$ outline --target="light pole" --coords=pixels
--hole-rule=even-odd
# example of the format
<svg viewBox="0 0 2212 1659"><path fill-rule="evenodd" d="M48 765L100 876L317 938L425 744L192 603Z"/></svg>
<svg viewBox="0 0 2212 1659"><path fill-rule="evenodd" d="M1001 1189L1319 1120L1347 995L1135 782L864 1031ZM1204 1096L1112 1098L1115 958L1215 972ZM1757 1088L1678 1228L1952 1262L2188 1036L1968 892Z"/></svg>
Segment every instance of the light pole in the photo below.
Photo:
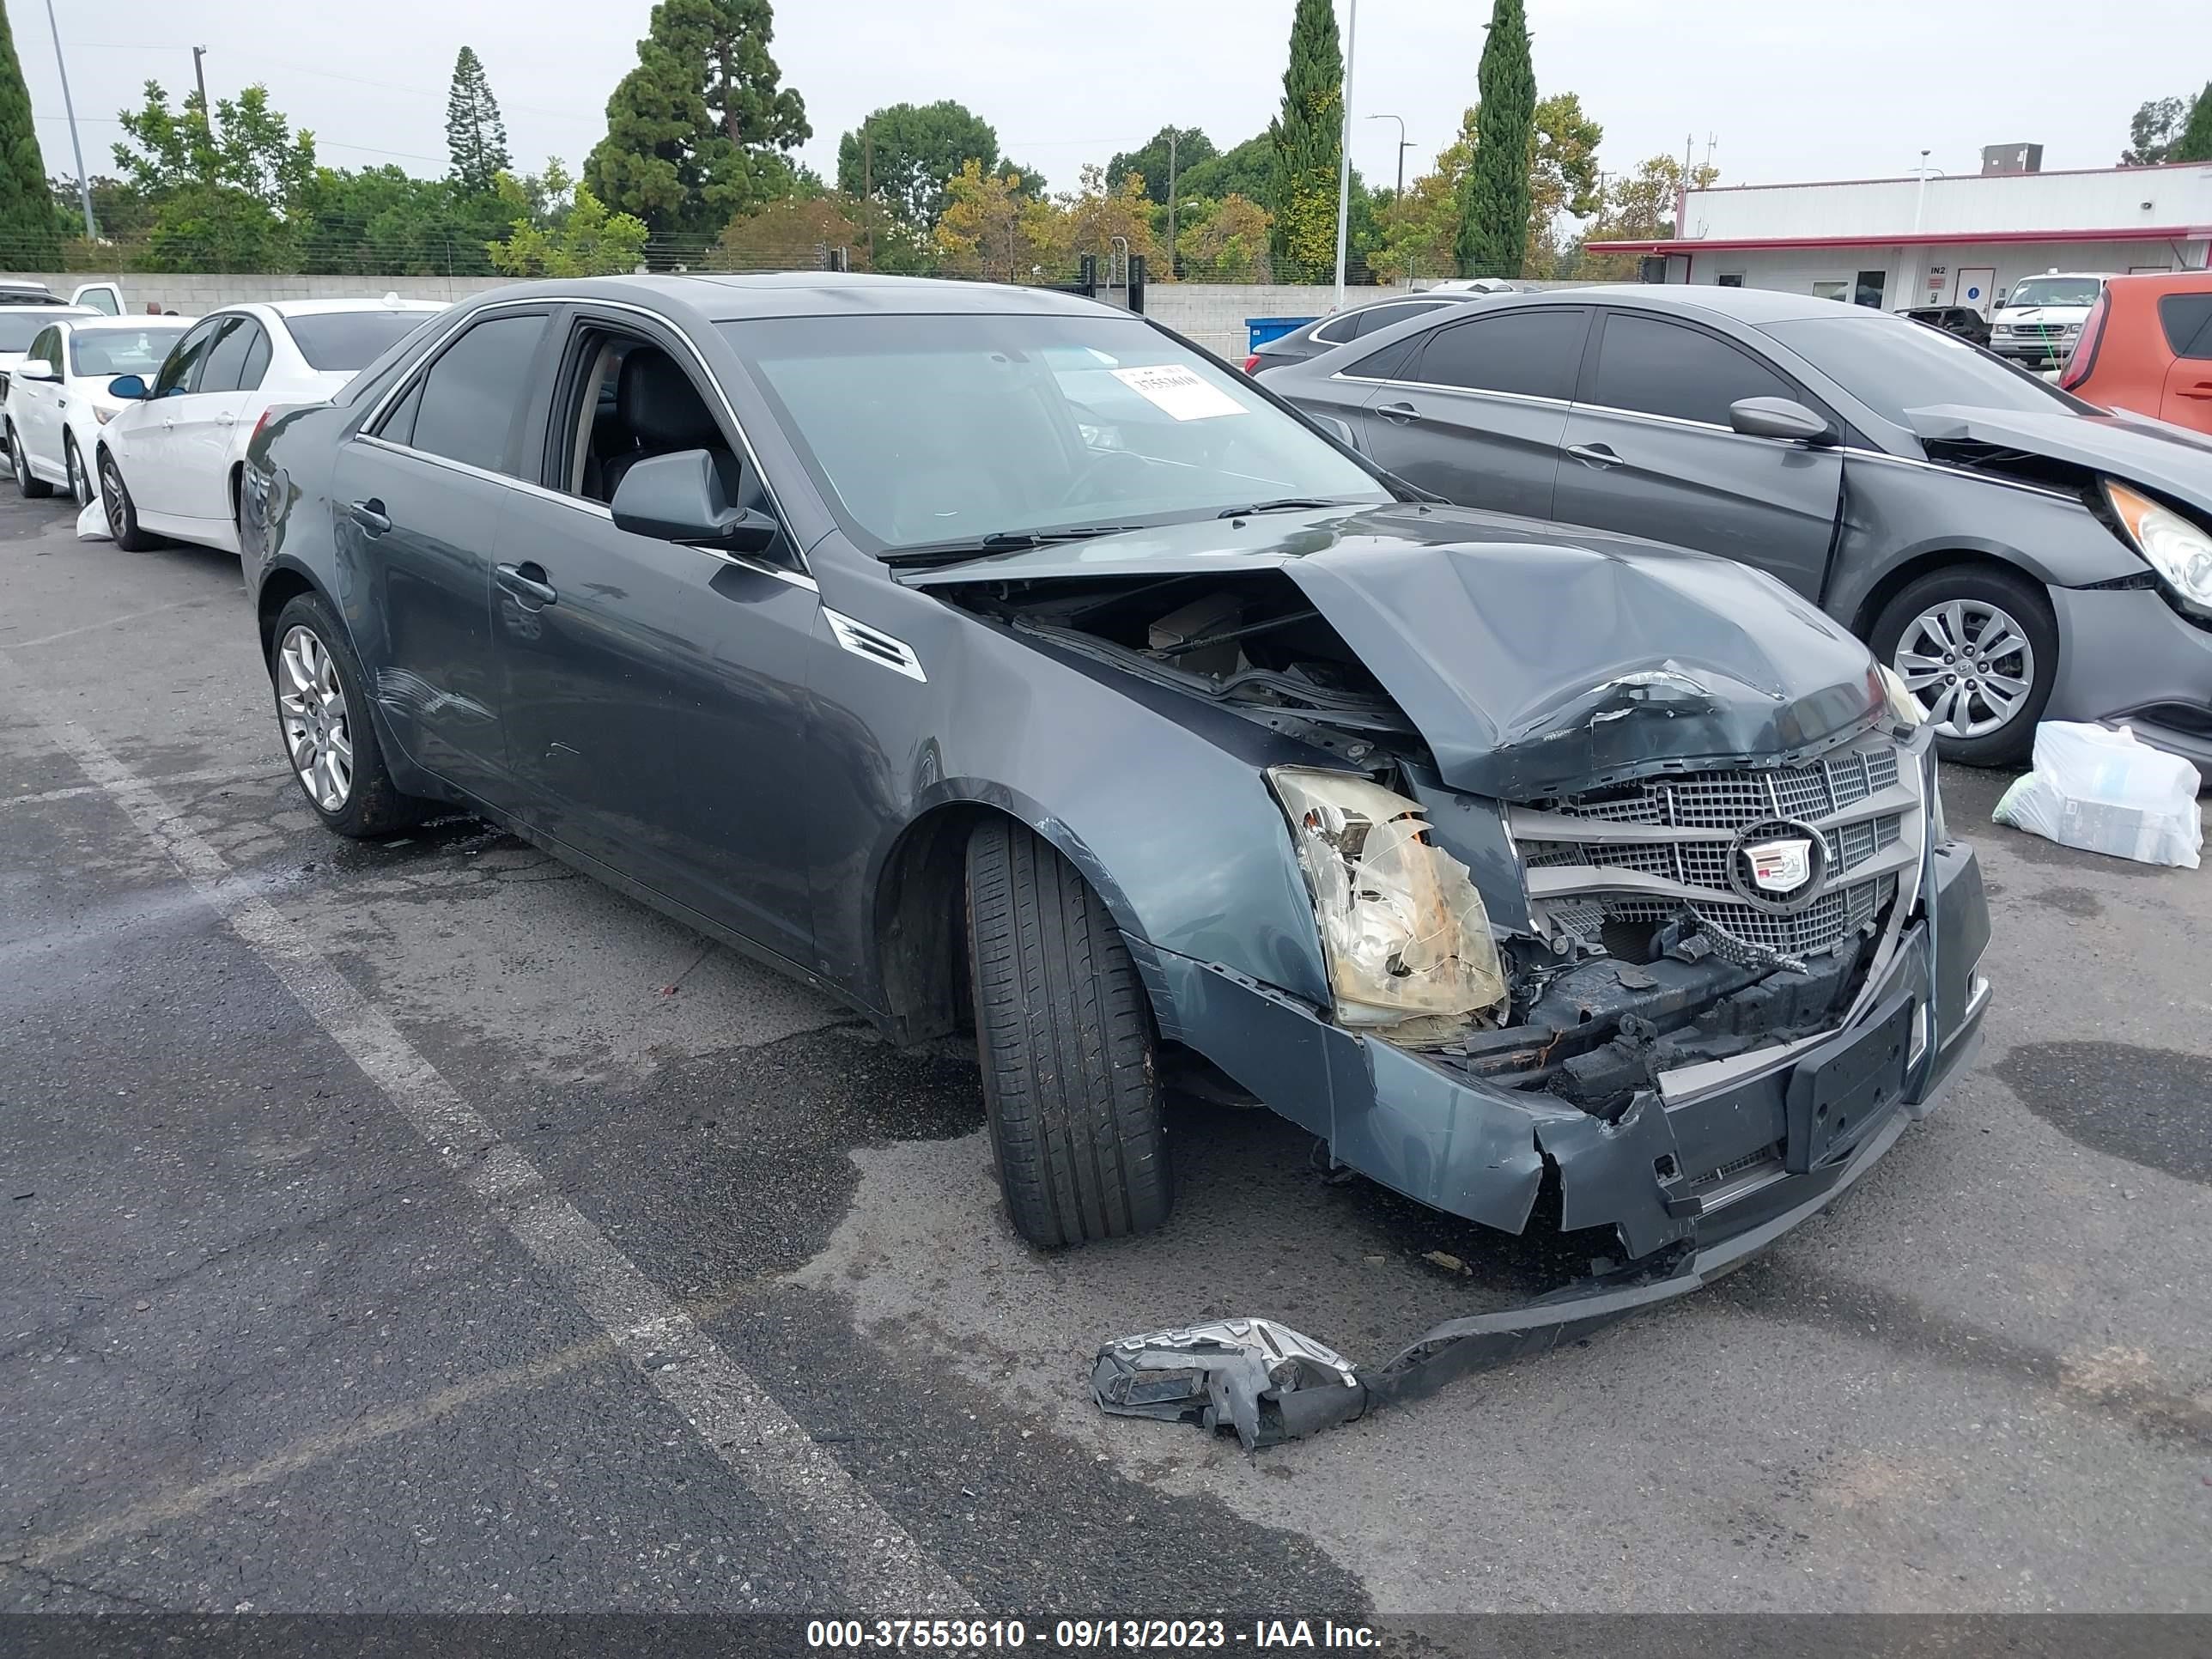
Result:
<svg viewBox="0 0 2212 1659"><path fill-rule="evenodd" d="M1346 299L1346 267L1348 233L1349 184L1350 173L1349 135L1356 41L1357 0L1349 0L1344 53L1343 112L1340 131L1340 184L1335 257L1335 309L1342 310Z"/></svg>
<svg viewBox="0 0 2212 1659"><path fill-rule="evenodd" d="M203 46L191 47L194 61L195 77L202 106L203 124L211 142L213 135L211 106L208 103L203 63L207 49Z"/></svg>
<svg viewBox="0 0 2212 1659"><path fill-rule="evenodd" d="M1389 119L1397 122L1401 133L1397 156L1396 183L1393 198L1402 198L1403 184L1403 154L1406 149L1412 147L1406 137L1406 128L1402 118L1394 114L1380 113L1367 115L1366 119Z"/></svg>
<svg viewBox="0 0 2212 1659"><path fill-rule="evenodd" d="M81 202L86 224L86 239L89 242L98 239L88 174L85 170L58 31L52 0L46 0L51 32L53 39L79 184Z"/></svg>

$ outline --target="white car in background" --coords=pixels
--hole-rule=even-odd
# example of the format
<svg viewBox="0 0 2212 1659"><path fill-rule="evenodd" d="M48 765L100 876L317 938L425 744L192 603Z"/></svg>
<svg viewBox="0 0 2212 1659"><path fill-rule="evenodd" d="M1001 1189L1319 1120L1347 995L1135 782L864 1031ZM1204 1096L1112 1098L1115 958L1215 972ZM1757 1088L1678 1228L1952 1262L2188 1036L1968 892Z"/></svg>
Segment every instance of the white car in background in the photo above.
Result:
<svg viewBox="0 0 2212 1659"><path fill-rule="evenodd" d="M272 406L323 401L445 306L435 301L406 301L392 294L385 298L243 303L215 309L188 328L150 379L135 386L118 380L112 389L125 403L122 412L102 428L93 463L109 527L118 546L132 551L152 546L163 536L237 553L239 477L246 447L260 420Z"/></svg>
<svg viewBox="0 0 2212 1659"><path fill-rule="evenodd" d="M4 410L6 439L17 488L27 498L47 496L55 484L64 486L80 507L92 499L92 460L100 428L131 404L109 392L110 382L123 375L151 376L191 325L188 319L165 317L125 318L76 312L52 318L33 338L21 361L12 367Z"/></svg>
<svg viewBox="0 0 2212 1659"><path fill-rule="evenodd" d="M24 361L31 346L47 325L59 319L92 317L102 314L88 309L55 303L34 306L14 301L0 303L0 399L4 399L14 371Z"/></svg>

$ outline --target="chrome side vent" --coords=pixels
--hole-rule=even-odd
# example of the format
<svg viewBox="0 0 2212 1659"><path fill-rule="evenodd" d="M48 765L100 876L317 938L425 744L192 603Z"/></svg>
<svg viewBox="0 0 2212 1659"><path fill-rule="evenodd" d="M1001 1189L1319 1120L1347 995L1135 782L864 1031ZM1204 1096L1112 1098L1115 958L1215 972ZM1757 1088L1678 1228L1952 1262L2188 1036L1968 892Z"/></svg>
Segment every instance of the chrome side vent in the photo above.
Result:
<svg viewBox="0 0 2212 1659"><path fill-rule="evenodd" d="M904 641L825 606L822 611L839 645L845 650L920 682L927 678L915 653Z"/></svg>

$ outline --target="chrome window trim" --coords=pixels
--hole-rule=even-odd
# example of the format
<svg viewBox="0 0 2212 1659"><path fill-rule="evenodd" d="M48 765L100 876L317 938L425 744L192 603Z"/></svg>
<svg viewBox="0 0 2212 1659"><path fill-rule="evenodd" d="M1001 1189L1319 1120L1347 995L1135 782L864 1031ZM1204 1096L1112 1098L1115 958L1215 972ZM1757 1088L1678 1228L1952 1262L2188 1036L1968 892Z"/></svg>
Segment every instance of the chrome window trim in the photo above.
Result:
<svg viewBox="0 0 2212 1659"><path fill-rule="evenodd" d="M417 460L445 470L498 485L612 523L611 510L606 505L564 494L526 480L422 451L367 433L358 432L349 441ZM692 546L692 551L757 574L771 576L810 592L818 593L818 585L811 575L712 548Z"/></svg>
<svg viewBox="0 0 2212 1659"><path fill-rule="evenodd" d="M725 388L689 331L663 313L635 303L586 295L540 295L471 307L428 346L407 372L397 379L355 429L356 439L374 436L368 429L380 422L390 406L422 377L460 331L490 313L514 308L544 308L549 313L561 307L600 307L641 317L669 331L689 350L737 435L745 461L759 481L778 521L789 535L790 520ZM598 506L507 476L457 464L477 475L521 486L580 507ZM816 587L804 554L793 539L792 546L801 568L790 574L803 578L807 587ZM427 459L441 459L410 447L380 440L388 447ZM773 571L771 566L745 566Z"/></svg>
<svg viewBox="0 0 2212 1659"><path fill-rule="evenodd" d="M1571 399L1490 389L1420 381L1360 376L1340 371L1332 374L1331 380L1407 390L1420 391L1504 400L1540 406L1565 409L1573 406Z"/></svg>

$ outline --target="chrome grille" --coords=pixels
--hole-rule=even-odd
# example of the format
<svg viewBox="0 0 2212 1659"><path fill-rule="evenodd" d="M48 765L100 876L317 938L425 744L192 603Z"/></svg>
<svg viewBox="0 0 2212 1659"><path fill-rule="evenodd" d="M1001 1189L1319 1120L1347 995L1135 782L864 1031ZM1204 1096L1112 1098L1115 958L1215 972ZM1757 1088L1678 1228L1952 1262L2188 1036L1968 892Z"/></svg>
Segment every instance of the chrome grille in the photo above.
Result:
<svg viewBox="0 0 2212 1659"><path fill-rule="evenodd" d="M1823 951L1879 921L1897 897L1917 842L1918 791L1898 787L1905 775L1898 745L1884 738L1798 766L1708 770L1654 779L1511 809L1510 817L1539 908L1559 921L1599 904L1607 920L1656 925L1690 908L1711 929L1756 950L1796 958ZM1822 838L1829 886L1809 906L1788 915L1746 902L1731 888L1730 867L1740 833L1778 818L1803 823Z"/></svg>

